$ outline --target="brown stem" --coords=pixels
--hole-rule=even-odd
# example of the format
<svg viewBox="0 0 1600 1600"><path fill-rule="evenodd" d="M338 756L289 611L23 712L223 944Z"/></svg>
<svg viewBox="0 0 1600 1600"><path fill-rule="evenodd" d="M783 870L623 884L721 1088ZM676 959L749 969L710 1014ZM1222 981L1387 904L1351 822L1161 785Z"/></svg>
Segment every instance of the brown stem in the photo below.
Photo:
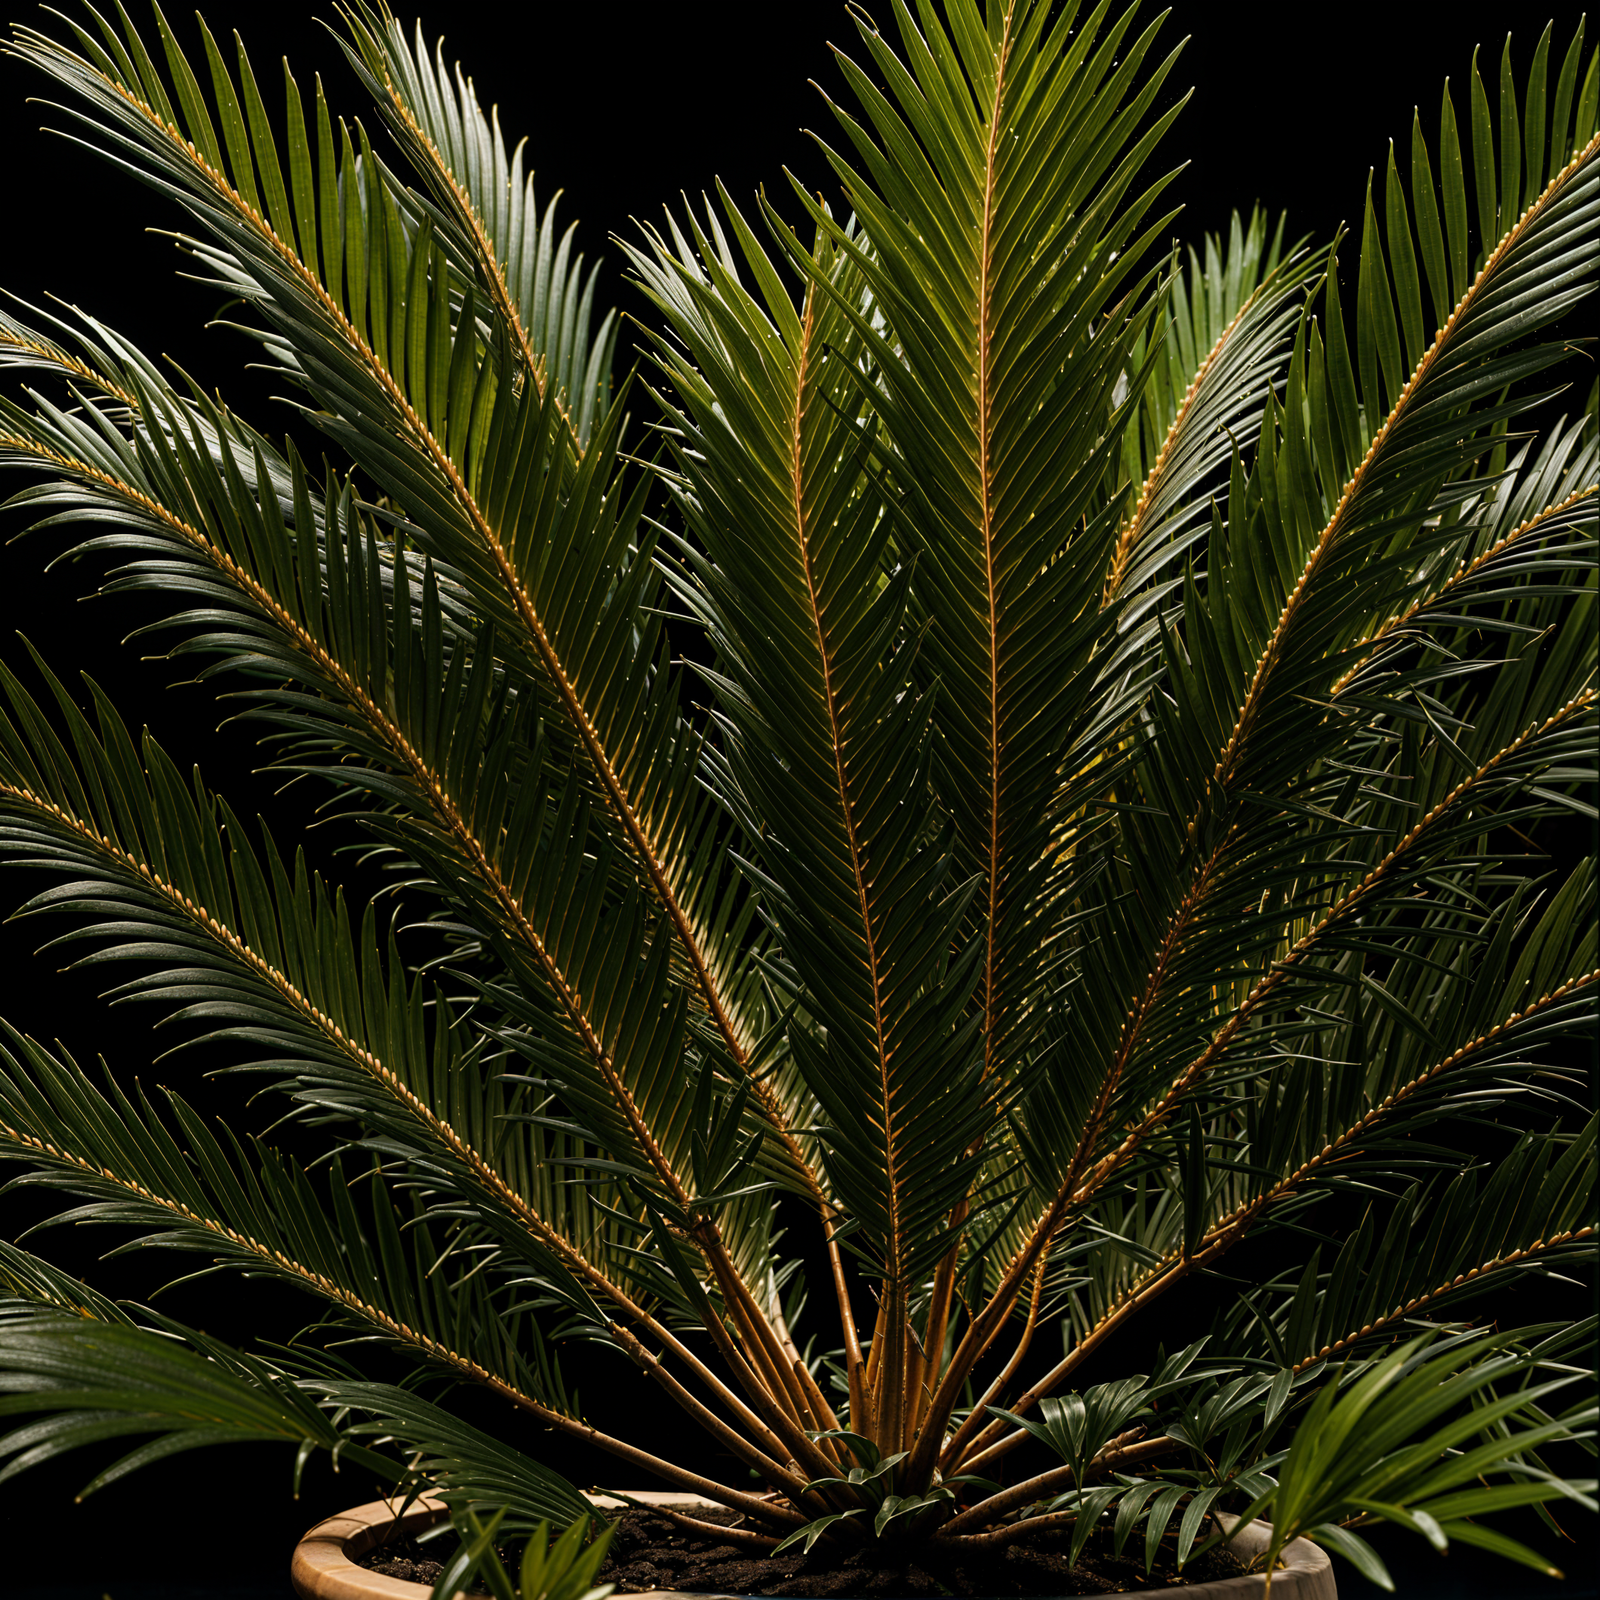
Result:
<svg viewBox="0 0 1600 1600"><path fill-rule="evenodd" d="M713 1308L705 1318L705 1326L723 1358L775 1437L779 1449L792 1449L784 1424L788 1421L777 1404L768 1384L746 1359Z"/></svg>
<svg viewBox="0 0 1600 1600"><path fill-rule="evenodd" d="M1212 1243L1193 1256L1175 1257L1148 1282L1104 1317L1067 1356L1025 1392L1010 1409L1016 1415L1027 1411L1060 1384L1114 1331L1172 1284L1197 1267L1206 1266L1242 1237L1256 1214L1251 1213L1233 1221L1213 1238ZM1031 1436L1024 1428L1005 1433L1007 1422L995 1418L972 1443L973 1452L959 1463L958 1471L976 1473L994 1464Z"/></svg>
<svg viewBox="0 0 1600 1600"><path fill-rule="evenodd" d="M727 1543L765 1552L770 1551L780 1542L779 1538L749 1530L730 1527L701 1520L665 1506L651 1506L649 1510L664 1517L678 1527L713 1539L719 1543Z"/></svg>
<svg viewBox="0 0 1600 1600"><path fill-rule="evenodd" d="M729 1388L667 1330L651 1326L651 1331L675 1354L684 1359L721 1402L733 1412L768 1453L782 1453L788 1448L777 1434ZM762 1400L753 1392L760 1387L747 1365L730 1361L741 1384L760 1406Z"/></svg>
<svg viewBox="0 0 1600 1600"><path fill-rule="evenodd" d="M1023 1280L1036 1265L1042 1272L1051 1240L1070 1204L1129 1055L1142 1018L1138 1004L1129 1013L1116 1059L1106 1074L1057 1192L1013 1261L990 1300L970 1324L929 1404L929 1412L941 1422L953 1410L958 1389L998 1337L1012 1310ZM935 1428L929 1426L919 1440L907 1468L908 1481L930 1472L938 1445ZM1171 926L1177 927L1193 895L1192 890ZM1157 971L1164 971L1167 957L1165 951ZM1152 972L1151 983L1157 983L1157 974Z"/></svg>
<svg viewBox="0 0 1600 1600"><path fill-rule="evenodd" d="M885 1293L882 1338L883 1354L879 1369L876 1442L883 1453L892 1453L904 1447L902 1440L905 1421L905 1389L908 1361L906 1306L904 1288L896 1282L888 1286ZM874 1353L880 1342L874 1339Z"/></svg>
<svg viewBox="0 0 1600 1600"><path fill-rule="evenodd" d="M952 1309L957 1263L961 1242L959 1231L969 1214L970 1206L964 1197L952 1211L950 1220L955 1239L938 1264L928 1311L925 1336L910 1391L910 1422L912 1434L917 1435L928 1416L928 1403L932 1398L932 1390L926 1379L929 1371L937 1378Z"/></svg>
<svg viewBox="0 0 1600 1600"><path fill-rule="evenodd" d="M813 1477L830 1477L838 1473L838 1460L805 1433L807 1410L793 1372L781 1367L744 1316L739 1318L743 1303L730 1292L731 1283L718 1274L724 1301L750 1353L747 1361L716 1314L707 1317L707 1328L749 1396L791 1457ZM764 1317L757 1323L771 1333L771 1326Z"/></svg>
<svg viewBox="0 0 1600 1600"><path fill-rule="evenodd" d="M1018 1539L1074 1521L1082 1513L1077 1508L1023 1520L984 1534L954 1535L947 1531L972 1514L968 1511L934 1534L930 1542L939 1547L961 1551L987 1550L1002 1547ZM1178 1447L1178 1442L1164 1435L1113 1452L1109 1451L1096 1458L1084 1478L1097 1477L1154 1459Z"/></svg>
<svg viewBox="0 0 1600 1600"><path fill-rule="evenodd" d="M837 1430L841 1425L833 1407L817 1383L795 1342L786 1320L780 1311L774 1329L817 1431L822 1432ZM829 1225L824 1214L825 1229Z"/></svg>
<svg viewBox="0 0 1600 1600"><path fill-rule="evenodd" d="M674 1401L714 1437L748 1465L760 1473L776 1488L793 1496L803 1492L805 1480L752 1444L707 1408L667 1371L662 1361L628 1330L615 1322L609 1327L612 1336L643 1371L661 1386Z"/></svg>
<svg viewBox="0 0 1600 1600"><path fill-rule="evenodd" d="M771 1406L771 1422L796 1460L814 1476L828 1476L838 1472L839 1460L806 1435L806 1424L810 1416L803 1389L782 1352L770 1324L748 1296L739 1277L729 1266L729 1271L716 1270L726 1308L761 1379Z"/></svg>
<svg viewBox="0 0 1600 1600"><path fill-rule="evenodd" d="M794 1462L814 1477L832 1476L838 1472L839 1463L806 1434L803 1419L807 1413L800 1408L798 1416L791 1414L779 1401L790 1397L787 1385L775 1389L769 1354L757 1341L751 1342L751 1356L769 1369L765 1380L740 1351L719 1318L714 1314L707 1319L707 1325L721 1352L781 1443L778 1448L788 1450Z"/></svg>
<svg viewBox="0 0 1600 1600"><path fill-rule="evenodd" d="M883 1368L883 1354L886 1347L886 1304L881 1291L878 1295L878 1306L864 1375L865 1405L861 1421L854 1429L873 1441L878 1442L878 1416L880 1408L880 1390Z"/></svg>
<svg viewBox="0 0 1600 1600"><path fill-rule="evenodd" d="M825 1219L826 1241L831 1273L842 1326L849 1392L851 1430L861 1431L866 1409L864 1378L864 1361L844 1270L844 1264L831 1219Z"/></svg>
<svg viewBox="0 0 1600 1600"><path fill-rule="evenodd" d="M791 1527L803 1526L807 1519L801 1512L785 1505L757 1497L705 1478L673 1463L654 1456L622 1440L601 1433L590 1425L535 1404L528 1408L552 1428L595 1445L613 1455L666 1481L758 1519L772 1520Z"/></svg>
<svg viewBox="0 0 1600 1600"><path fill-rule="evenodd" d="M1142 995L1128 1011L1115 1058L1106 1072L1058 1190L987 1305L971 1324L928 1407L935 1415L953 1410L958 1389L997 1337L1025 1277L1037 1262L1040 1267L1056 1230L1073 1199L1085 1167L1100 1136L1103 1123L1145 1023L1153 1011L1183 931L1205 893L1217 863L1236 830L1232 829L1208 859L1170 920L1155 967L1151 971ZM925 1432L908 1467L908 1477L931 1469L933 1440L931 1428Z"/></svg>
<svg viewBox="0 0 1600 1600"><path fill-rule="evenodd" d="M1075 1469L1070 1465L1062 1465L999 1491L962 1512L945 1525L945 1531L955 1536L964 1528L995 1522L1009 1513L1071 1486L1075 1480ZM1111 1439L1087 1465L1086 1473L1107 1463L1121 1460L1128 1449L1143 1438L1148 1429L1141 1425L1127 1430Z"/></svg>
<svg viewBox="0 0 1600 1600"><path fill-rule="evenodd" d="M802 1359L797 1357L792 1364L796 1378L801 1383L803 1393L815 1431L820 1434L837 1429L838 1423L831 1410L821 1396L819 1389ZM813 1442L825 1453L840 1459L832 1441L819 1439Z"/></svg>
<svg viewBox="0 0 1600 1600"><path fill-rule="evenodd" d="M777 1386L774 1393L786 1396L790 1413L803 1424L809 1413L804 1384L796 1377L794 1366L798 1361L798 1352L793 1349L792 1343L781 1336L764 1313L730 1260L726 1274L718 1273L723 1286L724 1299L749 1345L754 1348Z"/></svg>
<svg viewBox="0 0 1600 1600"><path fill-rule="evenodd" d="M999 1337L1014 1308L1018 1292L1028 1272L1039 1262L1039 1257L1053 1230L1058 1208L1054 1207L1037 1230L1034 1238L1021 1250L988 1304L969 1325L927 1407L928 1416L904 1469L905 1481L914 1482L930 1477L942 1442L942 1424L953 1409L962 1383Z"/></svg>
<svg viewBox="0 0 1600 1600"><path fill-rule="evenodd" d="M925 1347L908 1320L905 1331L905 1364L902 1385L903 1403L902 1440L911 1440L916 1437L922 1413L922 1402L928 1394L928 1374L933 1364Z"/></svg>
<svg viewBox="0 0 1600 1600"><path fill-rule="evenodd" d="M983 1421L988 1409L1004 1392L1031 1345L1041 1303L1044 1278L1044 1269L1042 1263L1035 1273L1027 1320L1018 1344L1003 1370L994 1380L953 1436L941 1455L940 1470L946 1477L958 1470L956 1464L967 1444L983 1425ZM997 1420L991 1425L1003 1427Z"/></svg>

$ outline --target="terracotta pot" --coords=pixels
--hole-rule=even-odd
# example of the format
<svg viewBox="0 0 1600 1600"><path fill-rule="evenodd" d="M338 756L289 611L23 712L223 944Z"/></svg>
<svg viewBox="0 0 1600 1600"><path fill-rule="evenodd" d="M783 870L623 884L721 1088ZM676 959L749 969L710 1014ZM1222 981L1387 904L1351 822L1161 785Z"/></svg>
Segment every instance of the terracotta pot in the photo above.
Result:
<svg viewBox="0 0 1600 1600"><path fill-rule="evenodd" d="M355 1564L397 1526L392 1503L377 1500L332 1517L314 1527L295 1548L290 1579L302 1600L427 1600L431 1589L426 1585L379 1575ZM1291 1541L1282 1554L1284 1565L1273 1575L1272 1600L1338 1600L1329 1556L1308 1540ZM1174 1589L1169 1587L1127 1594L1123 1600L1245 1600L1255 1600L1266 1586L1263 1574L1252 1574ZM444 1520L442 1503L425 1496L397 1521L399 1534L413 1534ZM1267 1545L1270 1526L1257 1521L1235 1534L1231 1542L1236 1554L1247 1560ZM713 1505L672 1492L643 1491L629 1497L638 1501L697 1509ZM661 1591L622 1600L693 1600L688 1591ZM597 1496L594 1502L603 1509L621 1509L621 1502ZM712 1596L702 1600L728 1600L732 1597Z"/></svg>

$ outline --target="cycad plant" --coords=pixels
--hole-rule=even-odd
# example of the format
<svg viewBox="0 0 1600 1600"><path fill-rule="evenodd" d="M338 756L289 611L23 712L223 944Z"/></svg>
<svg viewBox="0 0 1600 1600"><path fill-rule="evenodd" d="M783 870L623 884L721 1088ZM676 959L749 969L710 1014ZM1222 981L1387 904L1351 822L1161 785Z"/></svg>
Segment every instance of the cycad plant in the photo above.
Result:
<svg viewBox="0 0 1600 1600"><path fill-rule="evenodd" d="M860 61L841 54L834 197L712 201L621 247L655 314L635 376L611 393L615 324L467 81L365 0L348 0L344 48L387 129L389 155L285 75L286 106L208 32L192 67L158 11L151 36L86 11L71 45L22 27L10 48L51 78L78 135L188 210L196 267L231 300L335 462L312 465L97 321L6 316L0 455L32 476L18 499L118 562L110 586L159 594L178 638L269 727L275 761L333 785L409 914L354 913L300 853L284 851L35 657L45 702L0 668L0 841L49 881L26 909L58 915L141 996L259 1072L330 1154L311 1170L13 1032L0 1063L0 1151L94 1219L311 1295L325 1319L291 1350L234 1350L5 1247L4 1410L45 1414L0 1444L13 1470L89 1440L155 1434L112 1470L219 1438L285 1439L519 1527L586 1512L542 1429L610 1451L618 1483L681 1487L741 1514L722 1537L750 1548L982 1550L1060 1526L1188 1555L1230 1509L1376 1560L1346 1525L1377 1517L1545 1564L1475 1516L1589 1493L1541 1449L1586 1435L1580 1328L1484 1329L1466 1303L1588 1254L1594 1148L1578 1049L1599 980L1592 865L1556 875L1538 846L1547 818L1584 809L1595 746L1595 400L1564 402L1572 308L1593 288L1600 206L1596 55L1546 32L1523 73L1502 58L1496 110L1480 80L1373 183L1356 233L1309 249L1260 214L1181 253L1155 153L1179 109L1155 109L1174 62L1123 15L1031 0L889 0L891 34L856 12ZM608 1437L570 1399L553 1342L578 1338L636 1364L749 1478L713 1482L654 1440ZM1215 1327L1136 1374L1084 1386L1187 1279L1217 1285ZM502 1438L352 1364L352 1336L511 1402Z"/></svg>

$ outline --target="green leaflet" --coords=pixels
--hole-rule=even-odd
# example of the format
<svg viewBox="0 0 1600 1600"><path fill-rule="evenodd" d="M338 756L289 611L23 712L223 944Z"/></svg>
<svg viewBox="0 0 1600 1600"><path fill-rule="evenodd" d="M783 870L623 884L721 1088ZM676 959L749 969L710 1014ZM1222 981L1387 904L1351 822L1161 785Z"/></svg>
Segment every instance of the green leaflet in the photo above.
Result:
<svg viewBox="0 0 1600 1600"><path fill-rule="evenodd" d="M1258 210L1185 248L1162 204L1175 56L1134 11L1017 0L897 0L858 28L825 154L842 193L779 207L722 192L622 248L653 313L644 376L613 395L615 329L587 265L463 76L380 7L354 0L343 47L411 176L285 71L282 110L245 55L202 29L203 64L94 13L68 46L23 27L14 48L75 105L89 142L188 208L195 258L231 297L335 459L319 472L93 319L0 314L0 462L29 474L17 502L156 603L169 641L268 730L276 765L328 788L385 868L404 916L349 913L326 864L275 847L58 661L0 666L0 851L41 875L23 910L182 1029L182 1043L260 1075L327 1158L307 1169L207 1118L192 1093L145 1096L13 1031L0 1065L0 1153L85 1220L311 1294L327 1317L295 1353L228 1350L3 1248L6 1409L49 1413L7 1437L8 1472L99 1437L156 1435L117 1466L244 1436L376 1460L386 1439L454 1503L456 1580L518 1588L491 1547L507 1528L528 1536L519 1585L546 1600L598 1600L581 1496L512 1446L359 1365L369 1341L742 1515L745 1544L1007 1540L1035 1519L1181 1564L1241 1508L1324 1541L1382 1582L1363 1519L1541 1564L1479 1515L1592 1493L1558 1454L1591 1426L1557 1327L1497 1335L1434 1322L1591 1258L1595 1133L1574 1055L1600 989L1593 864L1540 858L1561 817L1594 814L1597 437L1593 409L1547 421L1600 253L1597 61L1581 36L1489 59L1372 179L1351 238L1295 242ZM719 1482L589 1423L555 1357L574 1338L618 1354L758 1481ZM1143 1378L1082 1379L1191 1277L1221 1296L1215 1328ZM1278 1265L1238 1283L1234 1245L1267 1235ZM1041 1441L1057 1460L1029 1479L1005 1458Z"/></svg>

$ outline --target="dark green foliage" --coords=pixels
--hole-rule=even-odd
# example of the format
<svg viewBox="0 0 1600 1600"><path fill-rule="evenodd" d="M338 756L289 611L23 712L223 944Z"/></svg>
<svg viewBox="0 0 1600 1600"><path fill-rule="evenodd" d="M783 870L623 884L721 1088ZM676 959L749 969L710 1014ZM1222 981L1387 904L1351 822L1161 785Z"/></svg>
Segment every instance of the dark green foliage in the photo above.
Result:
<svg viewBox="0 0 1600 1600"><path fill-rule="evenodd" d="M51 880L23 909L60 918L81 961L133 963L122 986L262 1078L330 1151L313 1174L169 1098L162 1106L14 1033L0 1062L0 1153L95 1220L320 1298L326 1336L381 1345L746 1516L746 1542L1005 1544L1041 1521L1188 1559L1224 1511L1265 1514L1387 1577L1350 1525L1377 1517L1537 1563L1476 1515L1591 1492L1540 1452L1587 1439L1593 1412L1563 1395L1573 1330L1474 1331L1479 1297L1592 1256L1595 1133L1577 1063L1600 981L1592 862L1555 874L1527 846L1561 814L1594 814L1596 395L1550 422L1600 251L1596 55L1544 35L1524 77L1509 57L1370 183L1358 236L1309 248L1259 213L1181 252L1147 164L1181 107L1153 111L1175 62L1122 16L1024 0L890 0L893 41L863 14L829 159L843 203L716 200L623 247L659 318L629 398L657 420L651 461L609 380L616 324L466 83L364 0L351 0L345 49L419 187L286 75L284 139L248 66L204 35L208 88L157 13L163 68L131 27L91 15L72 49L24 27L11 48L51 77L90 144L188 209L194 258L229 295L339 462L320 473L99 324L0 319L0 361L38 384L0 399L0 461L33 474L18 500L118 563L107 587L159 592L173 640L265 725L277 764L331 785L417 915L397 932L266 843L89 687L90 712L38 656L46 704L0 667L0 849ZM514 1591L493 1539L530 1531L522 1593L599 1600L580 1541L578 1491L441 1407L327 1353L234 1352L4 1248L3 1410L48 1413L0 1442L10 1472L92 1438L157 1435L110 1471L218 1438L283 1439L444 1494L465 1544L448 1577ZM597 1434L566 1388L552 1342L575 1335L622 1353L775 1495L705 1480L659 1445ZM1137 1375L1081 1388L1080 1367L1185 1279L1232 1287L1209 1338ZM808 1211L832 1280L809 1285L774 1248L779 1204ZM703 633L708 715L686 716L662 618ZM1002 1489L1005 1458L1042 1442L1061 1463ZM1274 1243L1270 1273L1233 1277L1245 1237Z"/></svg>

